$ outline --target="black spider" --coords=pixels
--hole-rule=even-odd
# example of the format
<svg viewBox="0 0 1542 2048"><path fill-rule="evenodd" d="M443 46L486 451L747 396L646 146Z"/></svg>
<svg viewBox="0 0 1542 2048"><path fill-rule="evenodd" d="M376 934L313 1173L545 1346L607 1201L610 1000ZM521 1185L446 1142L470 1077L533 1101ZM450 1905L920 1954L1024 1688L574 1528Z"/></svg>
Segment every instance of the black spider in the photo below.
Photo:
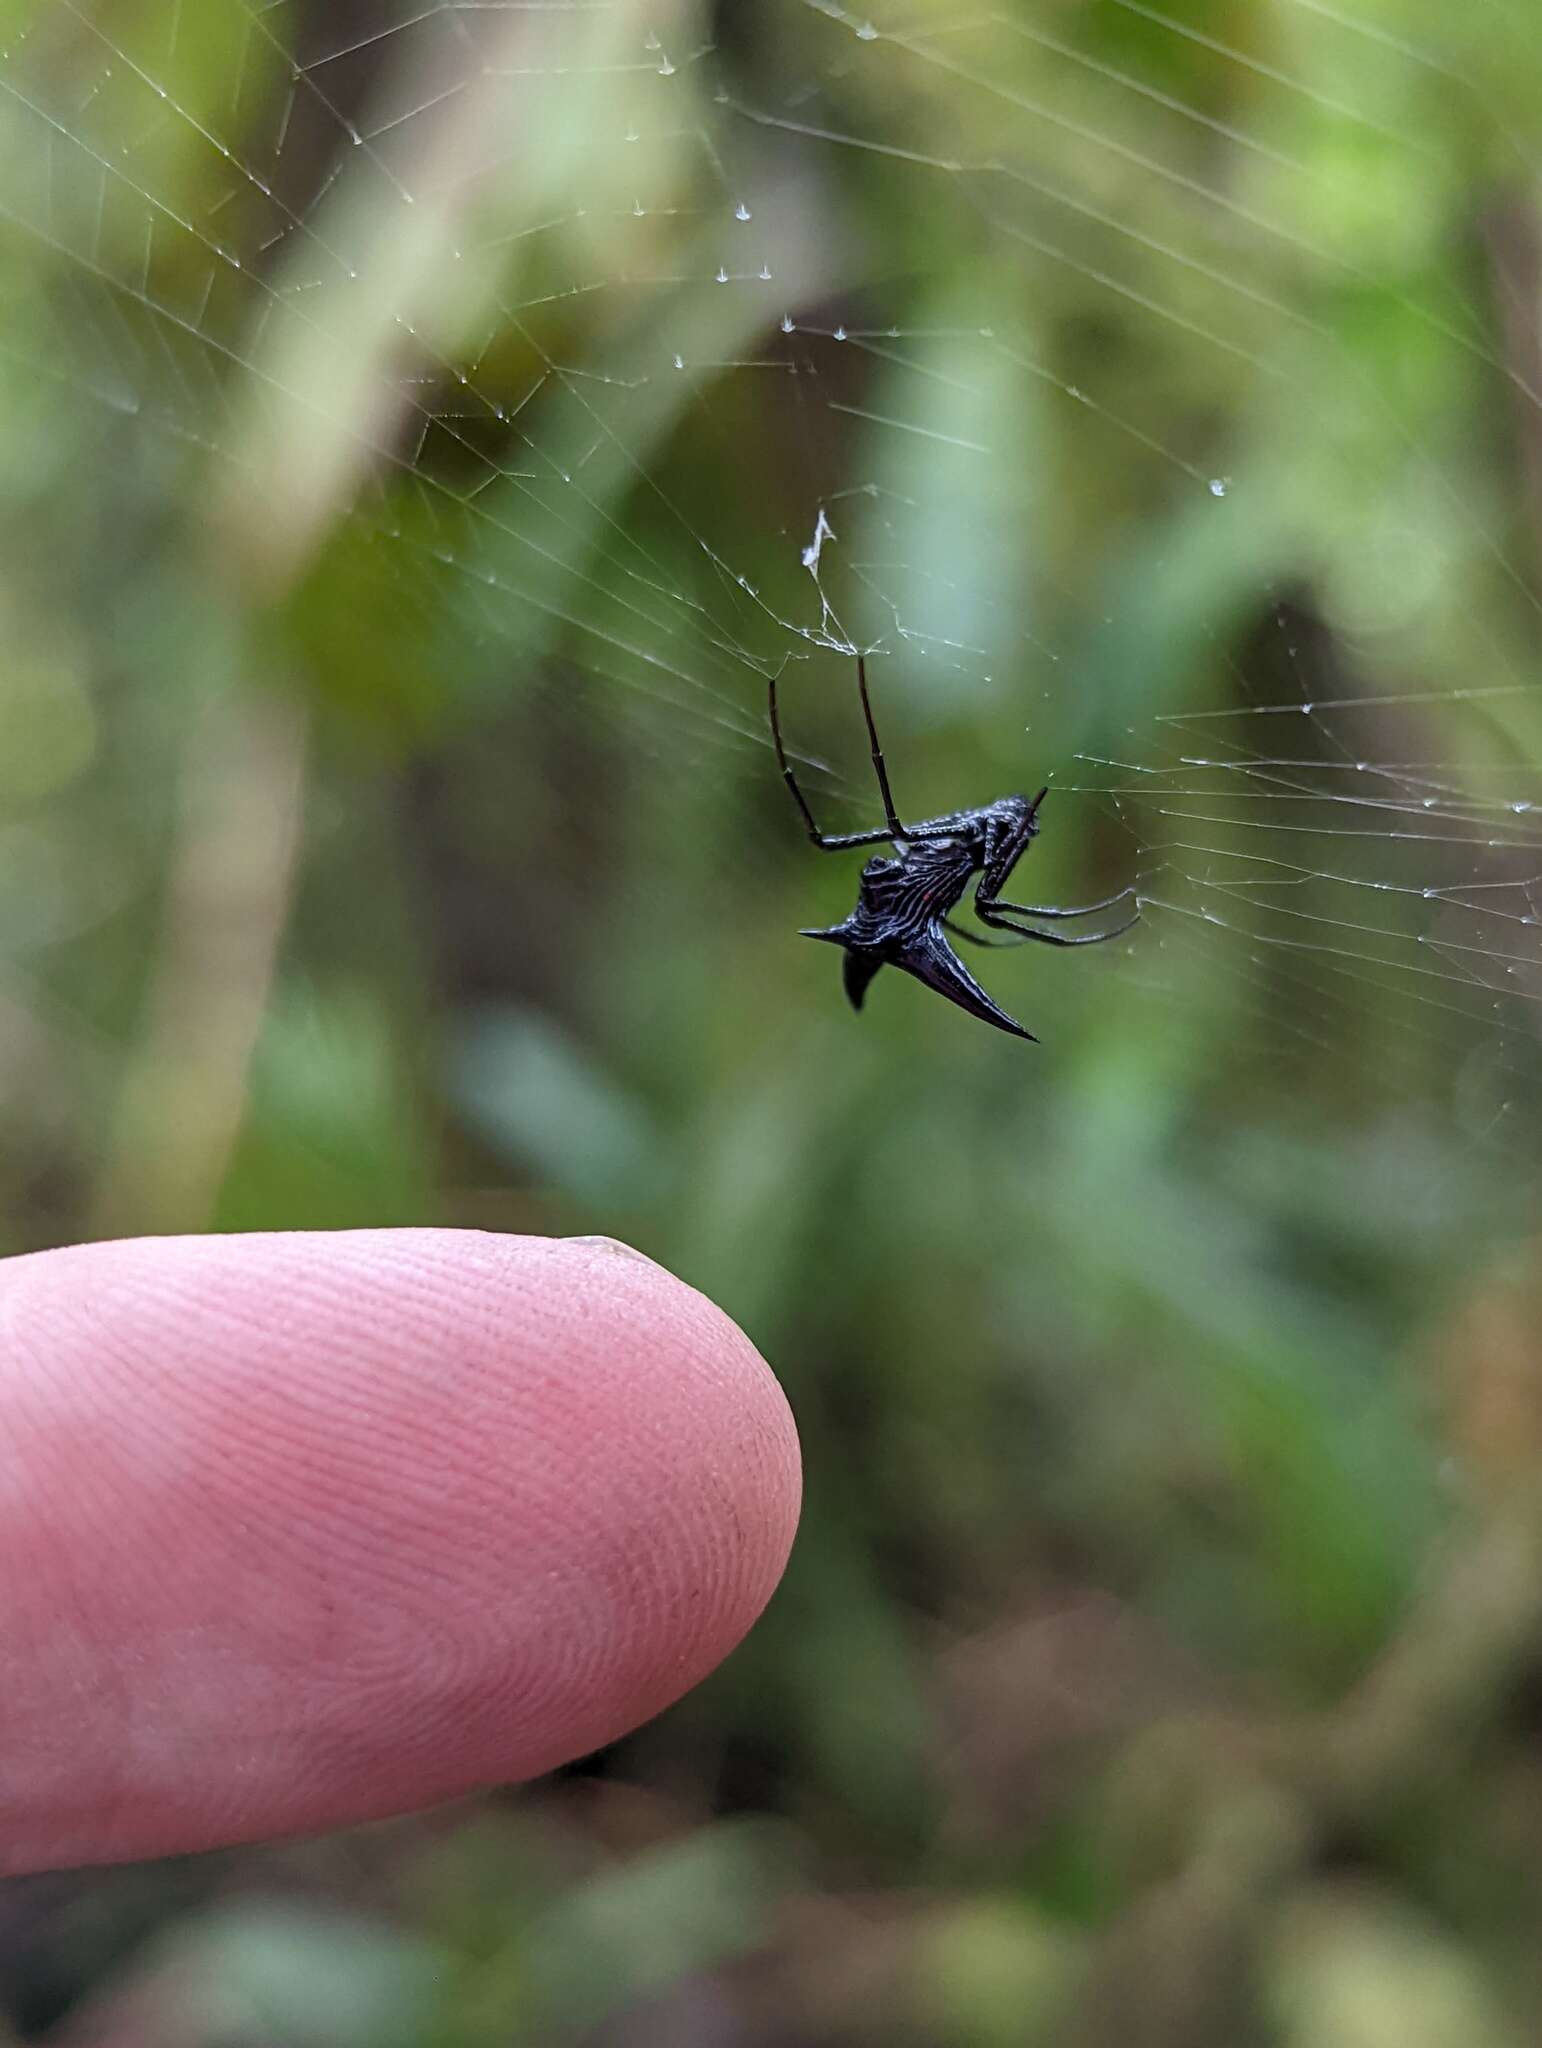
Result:
<svg viewBox="0 0 1542 2048"><path fill-rule="evenodd" d="M895 847L895 858L873 857L862 869L856 910L838 925L801 933L845 947L844 984L853 1007L860 1008L868 985L884 964L897 966L978 1017L1014 1035L1035 1039L992 1001L948 944L943 931L987 948L998 943L953 924L947 916L979 872L974 905L982 924L1057 947L1099 943L1118 936L1137 922L1139 911L1109 931L1072 936L1015 923L1003 913L1052 919L1073 919L1112 907L1133 893L1131 886L1104 901L1074 909L1017 905L998 895L1038 831L1037 814L1048 788L1042 788L1031 802L1019 794L907 826L897 816L869 701L863 656L857 656L859 691L887 822L881 828L832 836L820 832L788 762L778 720L775 676L769 683L770 726L781 771L816 848L835 851L887 841Z"/></svg>

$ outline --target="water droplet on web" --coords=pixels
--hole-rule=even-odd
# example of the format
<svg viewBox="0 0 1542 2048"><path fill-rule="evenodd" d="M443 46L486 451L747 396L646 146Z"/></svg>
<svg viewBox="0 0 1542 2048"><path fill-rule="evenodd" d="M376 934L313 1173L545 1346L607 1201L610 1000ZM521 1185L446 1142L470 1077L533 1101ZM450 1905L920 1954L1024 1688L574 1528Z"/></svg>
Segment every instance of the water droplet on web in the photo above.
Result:
<svg viewBox="0 0 1542 2048"><path fill-rule="evenodd" d="M721 284L726 284L729 280L728 275L724 266L720 265L715 276L715 281Z"/></svg>
<svg viewBox="0 0 1542 2048"><path fill-rule="evenodd" d="M848 337L843 325L838 325L833 334L832 338L838 342L844 342Z"/></svg>
<svg viewBox="0 0 1542 2048"><path fill-rule="evenodd" d="M645 217L645 210L640 199L634 199L634 204L632 210L633 217L640 218Z"/></svg>
<svg viewBox="0 0 1542 2048"><path fill-rule="evenodd" d="M864 22L856 26L854 32L857 40L870 41L877 40L879 36L879 30L870 22Z"/></svg>
<svg viewBox="0 0 1542 2048"><path fill-rule="evenodd" d="M658 66L658 76L667 77L675 75L676 67L671 61L666 58Z"/></svg>
<svg viewBox="0 0 1542 2048"><path fill-rule="evenodd" d="M1531 802L1524 800L1511 802L1510 809L1515 815L1523 815L1529 813L1533 807Z"/></svg>
<svg viewBox="0 0 1542 2048"><path fill-rule="evenodd" d="M786 334L792 334L795 330L795 325L790 316L784 314L781 324L781 331Z"/></svg>
<svg viewBox="0 0 1542 2048"><path fill-rule="evenodd" d="M741 201L735 208L734 217L741 222L749 221L752 217L750 209Z"/></svg>
<svg viewBox="0 0 1542 2048"><path fill-rule="evenodd" d="M624 143L634 144L640 140L639 132L634 126L628 129L623 138Z"/></svg>
<svg viewBox="0 0 1542 2048"><path fill-rule="evenodd" d="M1216 477L1209 480L1208 488L1212 496L1222 498L1227 495L1230 485L1230 479L1226 477Z"/></svg>
<svg viewBox="0 0 1542 2048"><path fill-rule="evenodd" d="M768 264L763 264L758 274L759 281L772 281L772 274Z"/></svg>
<svg viewBox="0 0 1542 2048"><path fill-rule="evenodd" d="M677 353L673 356L673 366L678 370L683 370L685 366L683 356Z"/></svg>

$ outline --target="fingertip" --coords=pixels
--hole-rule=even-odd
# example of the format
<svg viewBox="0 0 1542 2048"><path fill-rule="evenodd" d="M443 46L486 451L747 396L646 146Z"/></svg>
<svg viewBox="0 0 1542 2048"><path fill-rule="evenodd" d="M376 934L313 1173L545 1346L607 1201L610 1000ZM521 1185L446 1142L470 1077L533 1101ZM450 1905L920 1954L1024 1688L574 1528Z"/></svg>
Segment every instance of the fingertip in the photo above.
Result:
<svg viewBox="0 0 1542 2048"><path fill-rule="evenodd" d="M742 1640L784 1570L801 1505L797 1431L774 1375L732 1320L684 1282L614 1241L409 1230L138 1241L81 1247L0 1264L0 1317L10 1330L5 1397L19 1460L0 1533L16 1569L0 1592L0 1623L21 1674L0 1710L11 1867L149 1854L342 1824L534 1774L610 1741L686 1692Z"/></svg>

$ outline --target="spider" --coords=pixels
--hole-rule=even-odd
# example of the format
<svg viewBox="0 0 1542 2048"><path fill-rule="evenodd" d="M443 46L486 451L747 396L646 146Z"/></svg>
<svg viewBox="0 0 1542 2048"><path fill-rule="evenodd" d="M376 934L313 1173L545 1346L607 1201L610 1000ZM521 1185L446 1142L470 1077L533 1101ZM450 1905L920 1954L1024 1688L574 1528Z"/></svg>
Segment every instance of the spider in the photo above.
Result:
<svg viewBox="0 0 1542 2048"><path fill-rule="evenodd" d="M1005 901L999 894L1040 828L1036 819L1047 785L1030 801L1017 794L906 826L897 816L869 699L863 656L857 655L859 692L886 821L884 826L856 833L826 834L819 829L788 762L779 723L775 676L769 683L770 724L780 770L816 848L835 851L889 841L896 856L869 858L860 875L857 908L841 924L800 933L844 947L843 980L852 1007L860 1009L869 983L885 964L899 967L982 1020L1021 1038L1038 1041L997 1005L963 965L943 932L987 948L1003 944L954 924L947 916L979 873L973 906L983 925L1060 948L1098 943L1120 936L1138 920L1140 910L1110 930L1073 936L1014 922L1013 915L1072 920L1115 906L1134 893L1131 886L1097 903L1077 908L1026 906Z"/></svg>

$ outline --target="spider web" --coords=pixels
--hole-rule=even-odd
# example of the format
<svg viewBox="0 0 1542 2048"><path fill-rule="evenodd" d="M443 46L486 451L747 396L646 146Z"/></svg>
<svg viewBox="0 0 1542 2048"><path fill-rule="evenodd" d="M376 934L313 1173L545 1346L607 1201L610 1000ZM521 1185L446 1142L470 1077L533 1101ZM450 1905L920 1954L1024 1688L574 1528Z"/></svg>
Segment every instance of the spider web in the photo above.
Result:
<svg viewBox="0 0 1542 2048"><path fill-rule="evenodd" d="M530 661L561 661L660 730L765 766L764 678L788 664L786 704L849 689L849 647L875 648L875 683L913 735L955 713L1006 723L1011 785L1052 778L1142 897L1144 923L1103 972L1159 1009L1207 974L1245 1016L1356 1079L1438 1081L1467 1130L1535 1134L1542 993L1537 547L1542 528L1533 38L1521 11L1270 0L1268 5L841 6L818 0L705 10L605 0L205 0L53 1L0 14L0 260L13 310L0 346L66 399L209 471L213 520L257 587L283 591L346 515L381 606L453 613L461 633ZM826 808L870 803L859 784L809 775Z"/></svg>

